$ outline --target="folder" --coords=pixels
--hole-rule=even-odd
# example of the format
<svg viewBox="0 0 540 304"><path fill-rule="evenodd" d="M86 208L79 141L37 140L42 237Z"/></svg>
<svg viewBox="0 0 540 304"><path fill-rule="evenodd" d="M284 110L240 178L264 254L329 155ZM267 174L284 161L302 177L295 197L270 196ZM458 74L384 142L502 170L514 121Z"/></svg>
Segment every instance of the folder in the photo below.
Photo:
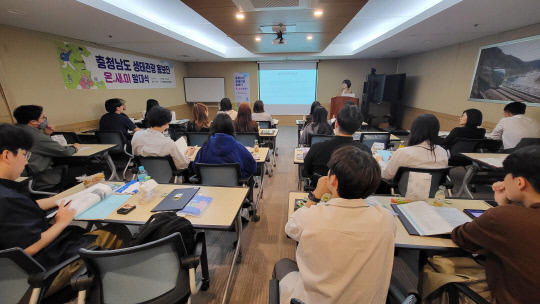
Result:
<svg viewBox="0 0 540 304"><path fill-rule="evenodd" d="M192 188L187 188L175 189L160 202L155 208L151 210L151 212L166 211L177 211L183 209L189 202L198 191L201 187L194 187Z"/></svg>

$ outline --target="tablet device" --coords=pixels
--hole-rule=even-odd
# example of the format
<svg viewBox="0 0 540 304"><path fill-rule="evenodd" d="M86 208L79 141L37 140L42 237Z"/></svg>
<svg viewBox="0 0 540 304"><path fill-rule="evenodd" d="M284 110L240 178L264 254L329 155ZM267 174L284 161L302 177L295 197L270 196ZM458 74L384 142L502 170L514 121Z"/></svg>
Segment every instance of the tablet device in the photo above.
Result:
<svg viewBox="0 0 540 304"><path fill-rule="evenodd" d="M463 209L463 212L473 219L479 217L483 212L484 214L485 210L473 209Z"/></svg>

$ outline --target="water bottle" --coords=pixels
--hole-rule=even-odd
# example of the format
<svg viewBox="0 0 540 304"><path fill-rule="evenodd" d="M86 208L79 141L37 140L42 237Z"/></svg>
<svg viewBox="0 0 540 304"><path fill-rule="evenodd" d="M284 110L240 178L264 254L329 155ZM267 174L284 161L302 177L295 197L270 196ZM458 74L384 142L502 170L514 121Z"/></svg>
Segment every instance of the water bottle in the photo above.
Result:
<svg viewBox="0 0 540 304"><path fill-rule="evenodd" d="M140 166L138 171L137 180L141 183L143 183L148 175L147 171L144 168L144 166Z"/></svg>
<svg viewBox="0 0 540 304"><path fill-rule="evenodd" d="M259 122L257 122L258 130L262 129L261 128Z"/></svg>
<svg viewBox="0 0 540 304"><path fill-rule="evenodd" d="M440 187L439 185L439 190L435 193L433 205L438 207L442 207L445 201L445 190L446 190L445 186L441 185Z"/></svg>
<svg viewBox="0 0 540 304"><path fill-rule="evenodd" d="M398 150L400 148L404 148L405 147L404 142L405 141L400 141L400 143L398 147Z"/></svg>
<svg viewBox="0 0 540 304"><path fill-rule="evenodd" d="M255 152L259 152L259 147L258 140L255 140L254 145L254 150Z"/></svg>

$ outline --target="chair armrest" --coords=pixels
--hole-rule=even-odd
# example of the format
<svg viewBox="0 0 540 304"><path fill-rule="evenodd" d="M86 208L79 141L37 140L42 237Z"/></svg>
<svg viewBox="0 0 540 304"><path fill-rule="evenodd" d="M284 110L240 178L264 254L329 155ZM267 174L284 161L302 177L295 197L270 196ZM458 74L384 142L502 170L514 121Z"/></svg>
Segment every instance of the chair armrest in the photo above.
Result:
<svg viewBox="0 0 540 304"><path fill-rule="evenodd" d="M176 170L172 171L172 175L175 176L179 176L183 175L183 173L188 171L190 169L186 168L184 169Z"/></svg>
<svg viewBox="0 0 540 304"><path fill-rule="evenodd" d="M36 288L50 285L56 276L59 272L61 270L68 265L80 258L79 255L76 255L62 262L46 272L42 272L30 275L28 279L28 283L31 287Z"/></svg>
<svg viewBox="0 0 540 304"><path fill-rule="evenodd" d="M192 184L200 184L200 178L196 175L192 175L194 176L189 177L189 182Z"/></svg>
<svg viewBox="0 0 540 304"><path fill-rule="evenodd" d="M461 292L467 296L476 303L479 304L489 304L489 302L479 295L474 291L467 286L463 284L459 283L450 283L449 286L452 289L457 293Z"/></svg>
<svg viewBox="0 0 540 304"><path fill-rule="evenodd" d="M277 279L273 279L269 281L269 299L268 303L271 304L278 304L280 303L279 290L279 282Z"/></svg>
<svg viewBox="0 0 540 304"><path fill-rule="evenodd" d="M195 242L194 255L202 256L200 255L202 255L205 244L205 235L204 231L202 231L197 233Z"/></svg>
<svg viewBox="0 0 540 304"><path fill-rule="evenodd" d="M242 185L248 186L252 184L253 181L254 183L254 180L253 175L251 175L245 178L241 178L239 179L239 183Z"/></svg>
<svg viewBox="0 0 540 304"><path fill-rule="evenodd" d="M196 255L188 255L181 257L180 261L181 267L181 268L186 269L195 268L199 265L200 261L200 256Z"/></svg>

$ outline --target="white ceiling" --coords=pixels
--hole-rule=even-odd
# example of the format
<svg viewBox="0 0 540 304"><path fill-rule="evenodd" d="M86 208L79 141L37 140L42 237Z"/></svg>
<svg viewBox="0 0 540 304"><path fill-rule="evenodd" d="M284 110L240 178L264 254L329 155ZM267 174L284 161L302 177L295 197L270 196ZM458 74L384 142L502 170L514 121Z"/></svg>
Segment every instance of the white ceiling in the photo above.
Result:
<svg viewBox="0 0 540 304"><path fill-rule="evenodd" d="M370 58L396 58L490 35L540 22L540 0L370 0L323 52L308 56L296 57L292 54L285 56L277 54L253 54L242 47L179 0L50 0L46 1L28 0L0 0L0 23L138 52L181 61L254 61L290 59L347 59Z"/></svg>

